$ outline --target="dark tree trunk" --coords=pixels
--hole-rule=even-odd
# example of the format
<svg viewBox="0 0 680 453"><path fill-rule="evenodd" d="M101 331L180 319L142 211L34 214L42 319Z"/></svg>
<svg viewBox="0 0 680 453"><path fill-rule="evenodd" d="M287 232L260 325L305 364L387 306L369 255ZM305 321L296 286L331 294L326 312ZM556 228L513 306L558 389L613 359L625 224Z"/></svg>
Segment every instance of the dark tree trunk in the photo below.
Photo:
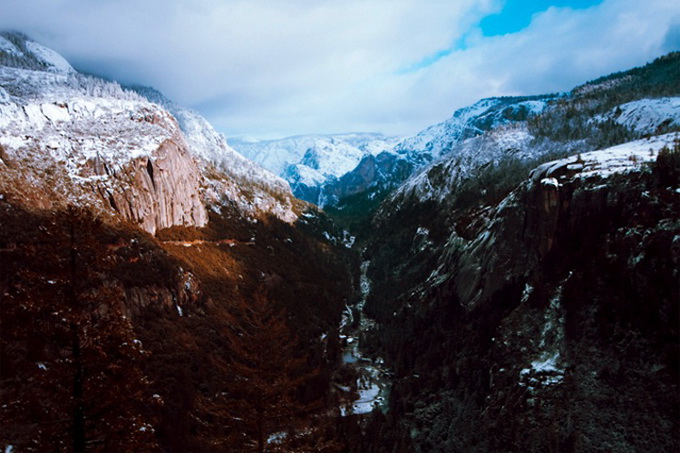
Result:
<svg viewBox="0 0 680 453"><path fill-rule="evenodd" d="M259 406L257 410L258 438L258 453L264 453L265 438L264 440L265 434L265 418L264 409L261 401L257 401Z"/></svg>
<svg viewBox="0 0 680 453"><path fill-rule="evenodd" d="M83 401L83 371L82 356L79 327L76 322L71 321L71 327L74 371L73 392L74 405L73 418L73 451L76 453L84 452L86 443L85 434L85 427ZM70 228L70 277L69 302L71 307L76 308L78 303L76 287L77 277L77 255L75 235L75 222L72 217Z"/></svg>
<svg viewBox="0 0 680 453"><path fill-rule="evenodd" d="M82 358L77 325L72 325L73 345L73 356L75 371L74 375L73 396L75 405L73 415L73 451L77 453L85 452L85 428L83 402L83 379Z"/></svg>

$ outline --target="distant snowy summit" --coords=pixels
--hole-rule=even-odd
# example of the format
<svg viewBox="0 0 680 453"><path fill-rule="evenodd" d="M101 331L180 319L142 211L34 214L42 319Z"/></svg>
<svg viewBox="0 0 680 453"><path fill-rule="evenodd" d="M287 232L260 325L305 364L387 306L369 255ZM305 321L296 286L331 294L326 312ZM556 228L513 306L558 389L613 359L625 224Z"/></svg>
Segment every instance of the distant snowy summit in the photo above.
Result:
<svg viewBox="0 0 680 453"><path fill-rule="evenodd" d="M230 139L231 145L244 155L287 180L296 196L319 205L333 205L344 197L380 187L384 188L393 187L414 171L449 151L455 144L504 124L526 120L533 115L539 114L554 96L490 98L484 99L470 106L457 110L448 120L430 127L411 137L403 138L385 136L379 133L355 133L328 135L306 135L266 141Z"/></svg>
<svg viewBox="0 0 680 453"><path fill-rule="evenodd" d="M375 205L389 193L414 193L421 198L442 198L455 189L461 180L480 172L484 166L496 164L509 156L529 164L530 160L542 160L547 156L590 151L649 136L675 131L680 127L680 99L671 91L654 91L654 82L647 80L648 74L664 74L664 67L673 65L678 54L671 54L645 67L618 74L613 74L575 88L571 92L530 96L498 97L486 98L454 112L451 117L412 136L401 139L387 138L378 134L351 134L328 136L303 136L271 141L232 141L233 145L245 155L287 180L296 196L322 206L342 207L343 203L357 203L356 195Z"/></svg>
<svg viewBox="0 0 680 453"><path fill-rule="evenodd" d="M343 134L311 135L294 136L275 140L249 140L229 139L230 144L245 156L287 180L296 196L319 205L325 204L320 196L323 187L336 181L341 177L355 169L364 158L384 153L392 153L395 145L401 140L397 137L392 137L377 133L345 133Z"/></svg>

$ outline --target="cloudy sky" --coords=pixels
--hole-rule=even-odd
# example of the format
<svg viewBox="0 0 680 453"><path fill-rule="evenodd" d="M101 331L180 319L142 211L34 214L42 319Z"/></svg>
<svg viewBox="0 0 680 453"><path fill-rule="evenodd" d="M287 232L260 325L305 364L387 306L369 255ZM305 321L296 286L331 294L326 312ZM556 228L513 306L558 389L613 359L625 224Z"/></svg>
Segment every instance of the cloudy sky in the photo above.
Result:
<svg viewBox="0 0 680 453"><path fill-rule="evenodd" d="M562 91L605 74L643 64L667 52L680 49L680 2L674 0L195 0L0 0L0 28L22 31L36 40L59 51L78 69L129 83L151 85L175 100L199 111L227 136L270 138L296 134L371 131L407 136L448 117L456 109L488 96L530 94Z"/></svg>

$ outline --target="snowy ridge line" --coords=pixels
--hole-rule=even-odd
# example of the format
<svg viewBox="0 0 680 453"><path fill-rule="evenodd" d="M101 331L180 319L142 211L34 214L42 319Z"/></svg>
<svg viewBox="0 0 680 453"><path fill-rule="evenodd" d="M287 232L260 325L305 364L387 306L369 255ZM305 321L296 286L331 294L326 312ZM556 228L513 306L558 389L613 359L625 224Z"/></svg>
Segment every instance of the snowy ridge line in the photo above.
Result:
<svg viewBox="0 0 680 453"><path fill-rule="evenodd" d="M552 97L548 96L535 99L517 98L485 98L470 106L459 109L448 119L441 123L431 126L412 137L402 140L395 148L395 152L402 154L419 154L428 153L434 161L448 151L453 145L466 139L482 134L486 131L511 123L514 114L519 118L523 118L539 114L544 110Z"/></svg>
<svg viewBox="0 0 680 453"><path fill-rule="evenodd" d="M237 182L247 184L253 182L277 194L290 196L291 191L288 182L244 156L230 146L223 134L217 132L207 120L194 110L184 107L167 98L153 88L138 86L134 86L130 88L144 98L165 108L176 118L193 154L208 163L214 164L231 177L235 178Z"/></svg>
<svg viewBox="0 0 680 453"><path fill-rule="evenodd" d="M643 164L655 161L661 148L672 146L674 142L680 140L680 133L670 133L630 142L601 150L593 151L542 164L531 172L530 179L536 182L550 178L563 179L573 177L584 179L595 177L606 178L614 174L639 170Z"/></svg>
<svg viewBox="0 0 680 453"><path fill-rule="evenodd" d="M663 127L680 127L680 97L667 97L656 99L643 99L623 104L615 108L605 116L608 118L613 118L619 124L640 133L651 132L655 131ZM601 116L594 119L601 120Z"/></svg>
<svg viewBox="0 0 680 453"><path fill-rule="evenodd" d="M390 200L394 201L411 195L415 196L422 202L428 200L436 200L441 203L450 193L455 192L456 187L463 179L472 176L474 172L482 166L491 163L497 163L511 155L523 159L528 159L541 154L544 150L533 146L534 137L528 132L525 124L517 123L496 128L482 135L466 139L454 146L447 154L440 156L431 163L409 178L396 190L390 196Z"/></svg>
<svg viewBox="0 0 680 453"><path fill-rule="evenodd" d="M289 166L304 165L323 174L333 174L338 176L354 168L362 157L369 155L376 155L384 151L390 151L399 139L395 137L387 137L377 133L347 133L343 134L325 134L303 135L274 140L252 140L230 139L232 146L246 157L258 163L278 175L283 175ZM342 172L333 167L338 162L346 168L352 160L354 163L349 170ZM328 159L330 150L336 156L337 162Z"/></svg>

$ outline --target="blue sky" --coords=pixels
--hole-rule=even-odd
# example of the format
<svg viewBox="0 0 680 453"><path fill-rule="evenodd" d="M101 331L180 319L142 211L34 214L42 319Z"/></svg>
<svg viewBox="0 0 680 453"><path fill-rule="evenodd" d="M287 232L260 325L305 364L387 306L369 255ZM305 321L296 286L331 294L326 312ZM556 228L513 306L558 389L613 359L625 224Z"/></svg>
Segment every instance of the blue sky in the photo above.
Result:
<svg viewBox="0 0 680 453"><path fill-rule="evenodd" d="M398 135L409 135L447 118L456 109L488 96L536 94L563 91L605 74L642 65L672 50L680 50L680 3L676 0L585 0L561 1L481 0L285 0L1 0L0 28L19 30L63 54L75 67L127 83L151 85L176 101L201 111L225 135L270 138L296 134L356 131L376 131Z"/></svg>
<svg viewBox="0 0 680 453"><path fill-rule="evenodd" d="M559 0L555 1L545 0L508 0L503 3L502 9L497 13L488 15L481 20L480 24L480 28L484 36L495 36L518 32L530 25L532 18L534 14L546 11L549 7L567 7L573 9L586 9L601 3L601 0Z"/></svg>
<svg viewBox="0 0 680 453"><path fill-rule="evenodd" d="M519 32L528 27L531 23L534 14L545 12L551 7L569 8L574 10L585 9L599 4L603 0L560 0L556 1L542 0L525 1L519 0L506 0L498 3L499 10L481 18L478 27L470 30L481 32L482 36L487 37L500 36ZM469 34L465 33L458 37L448 48L440 50L416 63L403 68L400 72L405 73L416 71L429 66L454 52L469 49L466 40Z"/></svg>

